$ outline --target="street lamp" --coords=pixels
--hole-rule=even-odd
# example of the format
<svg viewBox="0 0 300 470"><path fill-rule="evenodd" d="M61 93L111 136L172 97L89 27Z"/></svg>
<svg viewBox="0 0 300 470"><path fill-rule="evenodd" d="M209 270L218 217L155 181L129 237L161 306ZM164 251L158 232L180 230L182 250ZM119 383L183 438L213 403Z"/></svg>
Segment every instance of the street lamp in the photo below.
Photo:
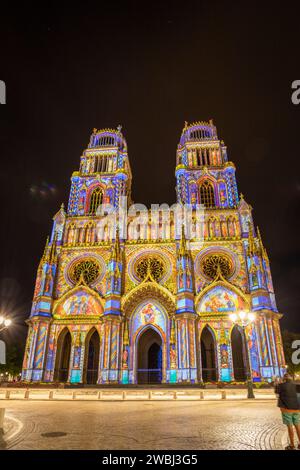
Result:
<svg viewBox="0 0 300 470"><path fill-rule="evenodd" d="M0 332L4 330L5 329L6 329L11 325L12 321L12 320L1 315L0 318Z"/></svg>
<svg viewBox="0 0 300 470"><path fill-rule="evenodd" d="M253 399L255 398L253 390L253 386L251 370L251 366L250 355L246 333L246 327L256 319L256 315L252 312L239 311L241 312L229 314L229 317L232 322L242 327L243 331L244 341L243 340L244 346L244 355L246 362L247 386L247 395L248 399Z"/></svg>

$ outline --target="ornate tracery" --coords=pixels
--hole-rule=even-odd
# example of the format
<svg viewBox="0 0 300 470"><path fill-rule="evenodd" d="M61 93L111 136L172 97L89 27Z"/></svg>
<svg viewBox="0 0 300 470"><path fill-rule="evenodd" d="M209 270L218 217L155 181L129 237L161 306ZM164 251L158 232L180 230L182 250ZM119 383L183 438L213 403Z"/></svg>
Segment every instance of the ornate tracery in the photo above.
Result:
<svg viewBox="0 0 300 470"><path fill-rule="evenodd" d="M78 283L82 277L84 281L88 286L96 281L100 274L100 266L95 259L89 259L80 260L71 267L69 275L71 279L75 284Z"/></svg>
<svg viewBox="0 0 300 470"><path fill-rule="evenodd" d="M154 256L152 257L145 257L139 260L136 266L136 273L139 279L142 281L146 278L149 273L150 273L152 278L157 282L161 280L165 273L165 268L164 264L161 260Z"/></svg>
<svg viewBox="0 0 300 470"><path fill-rule="evenodd" d="M203 259L201 267L204 274L209 278L213 280L216 276L219 269L224 279L229 278L233 271L232 261L226 256L222 254L213 254L208 256Z"/></svg>
<svg viewBox="0 0 300 470"><path fill-rule="evenodd" d="M206 208L215 207L215 199L214 190L213 186L211 182L207 180L206 180L201 183L200 188L200 203L204 205Z"/></svg>
<svg viewBox="0 0 300 470"><path fill-rule="evenodd" d="M91 215L95 215L97 212L98 207L102 204L103 197L103 193L102 189L98 186L93 191L91 195L90 201L89 214Z"/></svg>

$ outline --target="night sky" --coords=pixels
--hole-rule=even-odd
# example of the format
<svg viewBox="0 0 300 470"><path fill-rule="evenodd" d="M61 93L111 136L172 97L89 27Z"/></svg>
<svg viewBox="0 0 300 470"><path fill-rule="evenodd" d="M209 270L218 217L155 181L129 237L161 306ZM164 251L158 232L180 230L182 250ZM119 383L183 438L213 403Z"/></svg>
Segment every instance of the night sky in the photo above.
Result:
<svg viewBox="0 0 300 470"><path fill-rule="evenodd" d="M299 208L300 188L299 163L299 139L300 107L291 103L291 83L300 77L299 50L299 13L291 3L253 2L195 2L188 0L184 2L82 2L80 7L73 3L66 7L45 2L43 11L29 4L2 15L0 79L5 81L7 89L7 104L0 107L1 246L0 283L0 299L2 311L14 317L15 326L7 333L13 341L22 342L26 331L24 320L29 314L37 267L52 226L52 217L63 202L67 205L71 173L78 169L80 156L87 145L92 129L122 125L128 148L133 175L133 200L146 204L175 202L175 152L184 123L213 118L219 137L227 143L229 158L236 164L238 187L252 207L255 224L259 225L270 259L278 308L284 315L282 327L300 332Z"/></svg>

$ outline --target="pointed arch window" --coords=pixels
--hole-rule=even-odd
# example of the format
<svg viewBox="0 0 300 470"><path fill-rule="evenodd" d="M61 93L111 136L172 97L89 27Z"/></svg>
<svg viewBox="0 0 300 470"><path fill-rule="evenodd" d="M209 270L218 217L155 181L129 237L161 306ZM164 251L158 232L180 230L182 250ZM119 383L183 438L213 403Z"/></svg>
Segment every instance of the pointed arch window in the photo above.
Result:
<svg viewBox="0 0 300 470"><path fill-rule="evenodd" d="M200 185L200 203L204 205L206 207L215 207L215 202L214 189L212 183L211 183L207 180Z"/></svg>
<svg viewBox="0 0 300 470"><path fill-rule="evenodd" d="M103 196L103 192L102 190L99 186L93 190L90 200L90 204L89 213L91 215L95 215L100 204L102 204Z"/></svg>

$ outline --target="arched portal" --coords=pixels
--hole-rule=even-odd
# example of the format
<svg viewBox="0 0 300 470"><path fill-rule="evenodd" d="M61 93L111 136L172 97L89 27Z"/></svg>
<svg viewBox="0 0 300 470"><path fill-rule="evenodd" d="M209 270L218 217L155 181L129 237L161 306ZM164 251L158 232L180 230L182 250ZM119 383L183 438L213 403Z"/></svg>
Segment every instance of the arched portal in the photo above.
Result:
<svg viewBox="0 0 300 470"><path fill-rule="evenodd" d="M137 383L161 383L162 379L162 341L160 336L154 328L150 327L144 330L138 337L137 352Z"/></svg>
<svg viewBox="0 0 300 470"><path fill-rule="evenodd" d="M88 384L97 384L99 365L100 342L100 338L97 329L93 328L87 337L86 341L85 350L84 373L84 382Z"/></svg>
<svg viewBox="0 0 300 470"><path fill-rule="evenodd" d="M207 326L202 330L201 339L201 357L202 377L203 381L207 382L208 381L217 381L216 354L216 345L214 336L211 330Z"/></svg>
<svg viewBox="0 0 300 470"><path fill-rule="evenodd" d="M237 381L246 381L246 365L244 347L244 342L243 337L240 330L236 324L232 329L231 336L231 345L232 351L233 367L234 379Z"/></svg>
<svg viewBox="0 0 300 470"><path fill-rule="evenodd" d="M71 350L71 335L68 329L66 327L60 334L58 340L56 358L55 376L55 380L62 382L67 382L69 375L70 360Z"/></svg>

